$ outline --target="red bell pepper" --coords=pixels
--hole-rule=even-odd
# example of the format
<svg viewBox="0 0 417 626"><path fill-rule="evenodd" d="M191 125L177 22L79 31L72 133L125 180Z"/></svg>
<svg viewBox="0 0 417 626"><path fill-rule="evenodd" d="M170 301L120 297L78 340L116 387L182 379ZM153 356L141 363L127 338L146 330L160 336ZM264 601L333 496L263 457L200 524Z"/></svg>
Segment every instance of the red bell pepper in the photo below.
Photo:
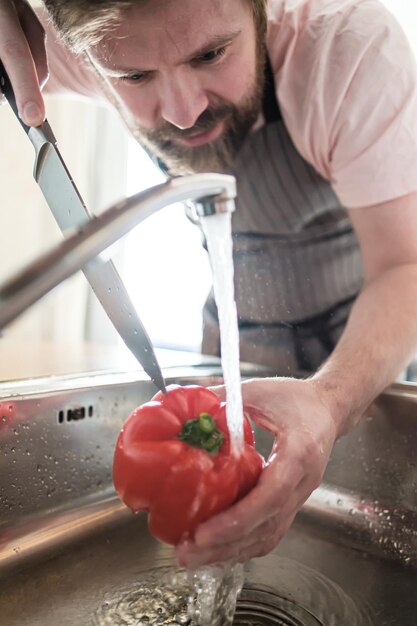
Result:
<svg viewBox="0 0 417 626"><path fill-rule="evenodd" d="M228 507L248 493L257 482L263 466L263 458L255 450L253 433L248 420L244 418L244 446L239 456L231 455L229 431L226 420L225 403L221 403L215 393L203 387L171 385L166 394L158 392L151 401L135 409L127 419L119 436L114 456L113 475L114 485L119 496L134 512L148 511L148 526L153 535L164 542L176 545L181 539L192 537L194 531L199 524Z"/></svg>

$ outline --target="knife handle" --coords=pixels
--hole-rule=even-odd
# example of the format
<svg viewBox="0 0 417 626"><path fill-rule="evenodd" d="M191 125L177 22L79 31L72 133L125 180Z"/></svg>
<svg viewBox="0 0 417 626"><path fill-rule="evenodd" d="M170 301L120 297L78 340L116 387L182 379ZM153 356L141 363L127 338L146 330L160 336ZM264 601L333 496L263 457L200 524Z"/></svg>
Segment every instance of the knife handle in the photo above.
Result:
<svg viewBox="0 0 417 626"><path fill-rule="evenodd" d="M1 60L0 61L0 88L11 107L21 125L27 134L31 127L25 124L20 117L18 110L13 88L11 82L7 73Z"/></svg>

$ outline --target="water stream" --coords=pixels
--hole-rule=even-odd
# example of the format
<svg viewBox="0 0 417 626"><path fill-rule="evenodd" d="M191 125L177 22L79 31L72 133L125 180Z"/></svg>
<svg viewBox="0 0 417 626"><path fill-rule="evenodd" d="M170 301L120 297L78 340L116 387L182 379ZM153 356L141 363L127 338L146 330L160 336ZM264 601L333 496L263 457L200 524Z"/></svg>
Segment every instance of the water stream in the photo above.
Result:
<svg viewBox="0 0 417 626"><path fill-rule="evenodd" d="M234 295L231 218L231 213L227 212L202 218L202 225L206 239L212 269L214 293L218 311L220 332L221 360L227 401L226 416L231 439L232 454L239 454L243 444L243 407L241 389L239 348L239 336L236 305Z"/></svg>
<svg viewBox="0 0 417 626"><path fill-rule="evenodd" d="M202 226L206 238L213 276L213 287L218 312L220 335L221 361L227 400L226 409L227 422L230 435L232 454L239 455L243 446L243 405L241 388L238 320L234 292L234 275L232 241L231 212L227 212L202 218ZM241 565L223 565L204 567L193 573L193 587L196 592L196 602L189 610L194 622L202 626L227 626L232 623L238 594L243 584L243 570Z"/></svg>

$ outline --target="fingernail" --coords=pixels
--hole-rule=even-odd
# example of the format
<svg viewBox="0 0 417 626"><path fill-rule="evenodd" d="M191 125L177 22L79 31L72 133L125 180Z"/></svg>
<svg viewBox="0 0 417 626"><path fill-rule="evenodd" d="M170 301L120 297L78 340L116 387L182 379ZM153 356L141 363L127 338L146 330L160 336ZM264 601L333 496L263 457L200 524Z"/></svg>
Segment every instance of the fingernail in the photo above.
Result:
<svg viewBox="0 0 417 626"><path fill-rule="evenodd" d="M40 125L42 122L42 114L40 108L36 102L31 101L26 104L23 109L23 120L27 125L32 126Z"/></svg>

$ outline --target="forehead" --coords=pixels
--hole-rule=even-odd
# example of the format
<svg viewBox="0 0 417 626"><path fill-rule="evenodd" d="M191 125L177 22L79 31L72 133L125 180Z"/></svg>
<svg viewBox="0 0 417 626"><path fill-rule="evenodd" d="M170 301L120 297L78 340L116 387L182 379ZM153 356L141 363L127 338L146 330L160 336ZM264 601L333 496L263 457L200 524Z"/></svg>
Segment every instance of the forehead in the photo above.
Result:
<svg viewBox="0 0 417 626"><path fill-rule="evenodd" d="M144 4L132 8L125 12L119 25L107 35L100 45L94 51L98 57L115 65L121 62L125 65L136 60L140 54L142 67L150 67L155 63L174 62L185 57L191 52L198 49L220 35L241 30L253 20L249 3L245 0L147 0Z"/></svg>

